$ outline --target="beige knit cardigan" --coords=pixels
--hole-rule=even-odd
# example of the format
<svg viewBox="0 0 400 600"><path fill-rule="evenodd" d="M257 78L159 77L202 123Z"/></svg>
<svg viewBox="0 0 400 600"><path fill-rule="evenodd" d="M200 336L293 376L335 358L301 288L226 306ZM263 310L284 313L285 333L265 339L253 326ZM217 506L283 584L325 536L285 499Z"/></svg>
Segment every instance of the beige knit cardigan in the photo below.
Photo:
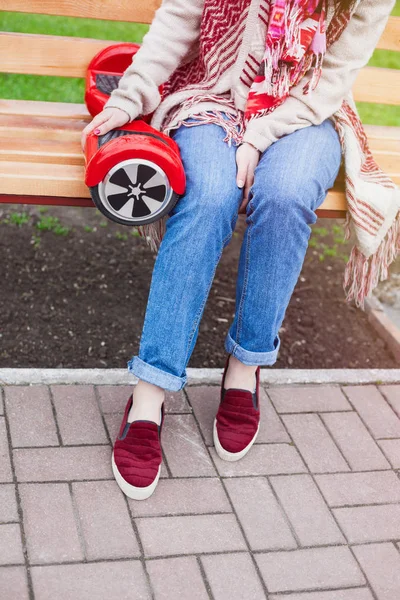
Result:
<svg viewBox="0 0 400 600"><path fill-rule="evenodd" d="M248 91L264 52L267 21L262 7L268 0L250 0L234 25L230 28L207 64L207 94L202 86L188 85L161 98L158 87L169 82L177 70L194 59L199 54L199 36L204 0L163 0L139 49L104 107L118 107L127 112L131 121L140 115L153 113L150 125L167 134L189 116L207 111L226 111L234 113L245 108ZM390 14L395 4L395 0L356 0L351 17L338 38L328 49L323 62L322 75L316 89L311 93L303 95L303 86L311 77L311 71L305 75L297 86L292 87L288 98L271 113L253 120L248 124L242 139L251 143L262 152L282 136L313 124L319 124L328 118L344 121L340 109L344 100L359 118L351 89L359 70L367 64L382 34ZM387 267L399 251L400 212L397 224L393 224L400 209L400 190L383 174L380 183L375 173L374 187L368 190L371 215L376 211L373 206L376 198L382 222L372 236L358 227L356 245L346 269L347 284L352 280L348 299L354 298L359 306L363 307L363 299L381 279L387 278ZM341 133L346 179L355 178L365 160L365 148L342 128ZM328 2L327 29L334 15L333 1ZM352 223L348 215L346 222L346 237L350 236ZM390 239L384 249L382 243L390 228ZM215 0L215 18L218 18L218 7L220 0ZM347 188L347 199L351 201L352 187ZM379 261L373 255L379 249Z"/></svg>

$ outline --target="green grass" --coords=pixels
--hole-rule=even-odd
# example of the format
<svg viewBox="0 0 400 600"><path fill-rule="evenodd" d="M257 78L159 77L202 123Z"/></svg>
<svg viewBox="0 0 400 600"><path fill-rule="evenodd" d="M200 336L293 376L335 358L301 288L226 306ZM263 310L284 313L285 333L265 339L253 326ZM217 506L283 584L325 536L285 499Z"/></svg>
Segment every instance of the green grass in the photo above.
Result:
<svg viewBox="0 0 400 600"><path fill-rule="evenodd" d="M15 31L19 32L66 36L88 37L113 41L127 41L141 43L143 36L148 30L148 25L111 21L102 21L98 20L16 13L1 11L0 16L0 31ZM1 98L71 102L82 103L84 95L84 79L74 78L12 74L0 73ZM400 111L398 107L366 103L357 103L358 110L364 123L371 123L383 125L395 125L400 126ZM375 50L369 65L400 69L400 53L379 50ZM392 13L400 17L400 1L397 1Z"/></svg>

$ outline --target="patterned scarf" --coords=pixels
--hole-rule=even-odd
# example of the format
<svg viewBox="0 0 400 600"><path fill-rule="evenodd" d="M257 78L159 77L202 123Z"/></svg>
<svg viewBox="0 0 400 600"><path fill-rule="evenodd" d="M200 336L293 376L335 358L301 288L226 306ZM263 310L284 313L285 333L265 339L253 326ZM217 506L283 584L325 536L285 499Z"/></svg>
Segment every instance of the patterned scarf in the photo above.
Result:
<svg viewBox="0 0 400 600"><path fill-rule="evenodd" d="M314 63L312 77L310 83L311 90L315 88L320 78L323 58L326 51L326 29L325 25L326 11L325 0L274 0L272 4L266 38L266 48L257 74L250 88L245 109L244 119L246 124L252 119L268 113L282 103L289 94L291 86L297 83L309 68L310 61Z"/></svg>

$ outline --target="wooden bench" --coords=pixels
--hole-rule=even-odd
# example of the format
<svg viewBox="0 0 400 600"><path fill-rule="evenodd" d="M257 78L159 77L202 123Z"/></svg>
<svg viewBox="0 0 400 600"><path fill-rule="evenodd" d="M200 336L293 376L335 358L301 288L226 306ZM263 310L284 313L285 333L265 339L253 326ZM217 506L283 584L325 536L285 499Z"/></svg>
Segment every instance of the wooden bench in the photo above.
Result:
<svg viewBox="0 0 400 600"><path fill-rule="evenodd" d="M84 104L0 99L0 202L94 207L89 191L84 182L84 158L80 143L81 131L91 118ZM84 78L89 61L101 49L118 41L0 32L0 70L6 73L64 76ZM10 0L5 7L8 11L144 23L150 24L161 0L53 0ZM374 102L391 105L400 105L400 71L385 68L365 67L360 73L354 88L355 101ZM367 126L366 130L373 154L379 164L396 182L400 184L400 127ZM336 183L317 212L320 217L345 217L346 203L342 169ZM391 17L376 48L400 52L400 17Z"/></svg>

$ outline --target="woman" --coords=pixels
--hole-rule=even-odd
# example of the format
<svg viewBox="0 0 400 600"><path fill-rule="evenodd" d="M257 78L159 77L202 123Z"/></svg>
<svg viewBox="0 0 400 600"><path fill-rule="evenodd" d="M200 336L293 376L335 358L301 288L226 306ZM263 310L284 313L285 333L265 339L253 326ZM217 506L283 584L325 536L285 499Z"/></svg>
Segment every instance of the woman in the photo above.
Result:
<svg viewBox="0 0 400 600"><path fill-rule="evenodd" d="M237 279L235 316L225 339L227 357L221 385L221 398L213 429L215 448L222 460L236 461L247 453L257 437L260 418L259 393L260 365L274 365L280 347L279 330L302 267L316 213L334 182L344 157L348 203L347 236L351 225L358 238L346 270L347 285L351 280L348 298L355 298L360 304L394 256L400 219L396 218L400 205L398 189L372 160L350 91L358 72L368 61L386 25L395 0L237 0L232 4L214 0L164 0L157 12L139 50L103 109L82 132L82 146L89 130L101 135L141 115L154 112L150 125L172 136L179 146L187 180L186 192L165 219L141 228L141 233L157 251L138 356L128 361L128 368L139 380L127 404L112 458L114 475L124 493L139 500L151 496L158 482L162 458L160 440L163 421L165 390L178 391L186 385L186 367L196 342L199 325L221 253L232 237L239 212L246 212L246 228L241 249ZM162 99L158 86L164 84Z"/></svg>

